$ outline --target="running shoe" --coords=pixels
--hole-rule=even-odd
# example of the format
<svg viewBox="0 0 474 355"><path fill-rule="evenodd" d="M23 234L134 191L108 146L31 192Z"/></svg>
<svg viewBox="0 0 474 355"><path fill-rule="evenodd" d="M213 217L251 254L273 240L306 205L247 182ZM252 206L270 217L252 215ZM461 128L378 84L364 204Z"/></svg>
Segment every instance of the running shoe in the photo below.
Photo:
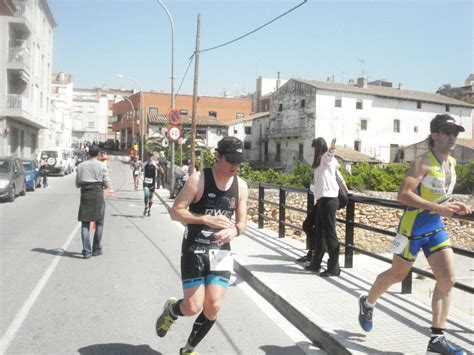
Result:
<svg viewBox="0 0 474 355"><path fill-rule="evenodd" d="M462 355L467 354L461 349L456 347L447 340L444 335L442 335L435 338L429 341L426 354L428 355L451 354Z"/></svg>
<svg viewBox="0 0 474 355"><path fill-rule="evenodd" d="M143 214L143 216L146 216L147 214L147 208L145 207Z"/></svg>
<svg viewBox="0 0 474 355"><path fill-rule="evenodd" d="M368 332L372 331L372 326L373 308L368 307L366 304L367 296L360 296L359 301L359 322L362 329Z"/></svg>
<svg viewBox="0 0 474 355"><path fill-rule="evenodd" d="M180 351L180 355L199 355L196 351L192 350L194 351L189 350L185 350L185 348L181 348Z"/></svg>
<svg viewBox="0 0 474 355"><path fill-rule="evenodd" d="M177 299L175 298L171 298L166 301L164 305L162 314L161 314L156 323L156 331L158 336L160 337L164 337L170 328L172 324L177 320L172 316L170 311L173 305L177 303Z"/></svg>
<svg viewBox="0 0 474 355"><path fill-rule="evenodd" d="M147 216L150 217L151 215L150 209L148 209Z"/></svg>

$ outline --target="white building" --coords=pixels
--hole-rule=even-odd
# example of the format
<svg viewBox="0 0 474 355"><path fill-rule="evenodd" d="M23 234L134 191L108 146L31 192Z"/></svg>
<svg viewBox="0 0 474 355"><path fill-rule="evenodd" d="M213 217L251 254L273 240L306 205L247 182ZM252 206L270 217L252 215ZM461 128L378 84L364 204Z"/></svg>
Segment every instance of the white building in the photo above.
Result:
<svg viewBox="0 0 474 355"><path fill-rule="evenodd" d="M329 142L333 137L337 138L337 145L347 146L384 162L391 162L400 148L425 139L429 133L429 122L438 113L448 113L466 128L466 132L460 134L459 138L472 138L472 126L474 105L437 94L407 90L401 85L397 88L392 87L385 81L376 81L373 85L369 85L366 79L360 78L356 84L346 84L298 79L291 79L272 95L269 116L254 121L252 133L261 152L255 152L266 165L291 170L296 160L311 163L313 153L311 142L316 137L323 137Z"/></svg>
<svg viewBox="0 0 474 355"><path fill-rule="evenodd" d="M71 114L73 98L73 80L72 75L60 72L62 73L52 73L52 89L51 102L53 114L54 131L55 141L51 146L60 147L71 147L72 141L72 119Z"/></svg>
<svg viewBox="0 0 474 355"><path fill-rule="evenodd" d="M50 128L51 120L51 108L50 103L53 30L56 24L46 0L5 0L0 3L0 155L7 155L14 154L24 157L32 156L49 142L49 133L43 135L44 129Z"/></svg>

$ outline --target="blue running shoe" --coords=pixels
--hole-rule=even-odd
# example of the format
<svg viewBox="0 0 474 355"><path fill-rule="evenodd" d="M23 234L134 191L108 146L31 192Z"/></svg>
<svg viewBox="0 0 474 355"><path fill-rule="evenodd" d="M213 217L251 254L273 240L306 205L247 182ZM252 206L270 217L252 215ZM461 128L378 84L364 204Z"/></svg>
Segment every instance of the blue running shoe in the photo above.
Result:
<svg viewBox="0 0 474 355"><path fill-rule="evenodd" d="M457 348L453 345L446 339L444 335L442 335L435 338L429 341L426 354L429 355L437 355L441 354L452 355L452 354L459 355L463 355L467 354L461 349Z"/></svg>
<svg viewBox="0 0 474 355"><path fill-rule="evenodd" d="M365 302L367 298L367 296L360 296L359 301L359 321L360 325L364 331L369 332L372 330L372 326L373 308L367 306Z"/></svg>

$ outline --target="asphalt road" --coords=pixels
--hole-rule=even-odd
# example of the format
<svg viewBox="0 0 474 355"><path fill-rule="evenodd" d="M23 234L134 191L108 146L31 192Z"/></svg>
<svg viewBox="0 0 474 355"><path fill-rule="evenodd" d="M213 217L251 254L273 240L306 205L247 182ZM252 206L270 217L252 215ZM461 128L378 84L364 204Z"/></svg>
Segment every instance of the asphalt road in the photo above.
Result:
<svg viewBox="0 0 474 355"><path fill-rule="evenodd" d="M180 318L165 338L156 338L154 326L163 304L169 296L182 297L179 270L179 261L182 226L170 220L165 208L156 201L150 217L142 217L143 203L141 191L134 191L130 168L115 158L110 163L112 180L116 195L107 198L104 238L103 243L104 255L85 260L80 253L82 248L77 219L80 191L74 187L75 173L65 177L50 177L49 188L27 193L26 197L20 197L13 203L0 203L0 354L177 354L189 335L194 318ZM237 277L229 288L217 322L197 349L202 354L285 354L324 353L317 349Z"/></svg>

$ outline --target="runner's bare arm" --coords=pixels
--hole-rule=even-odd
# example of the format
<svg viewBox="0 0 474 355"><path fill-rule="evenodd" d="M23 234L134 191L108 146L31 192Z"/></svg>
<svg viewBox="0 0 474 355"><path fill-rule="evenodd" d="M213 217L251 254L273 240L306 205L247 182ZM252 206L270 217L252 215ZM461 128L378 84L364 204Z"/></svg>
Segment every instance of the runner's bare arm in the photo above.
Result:
<svg viewBox="0 0 474 355"><path fill-rule="evenodd" d="M199 201L204 191L204 175L199 171L195 171L188 179L183 188L176 198L170 212L170 218L185 224L203 224L213 228L228 228L233 227L233 224L224 216L196 215L191 213L188 208L191 203Z"/></svg>
<svg viewBox="0 0 474 355"><path fill-rule="evenodd" d="M434 211L445 217L450 217L454 213L458 211L459 207L452 203L439 204L424 199L415 192L424 177L428 172L430 168L429 162L422 157L419 157L412 162L408 173L403 180L397 197L397 200L401 203L408 206L418 208Z"/></svg>

